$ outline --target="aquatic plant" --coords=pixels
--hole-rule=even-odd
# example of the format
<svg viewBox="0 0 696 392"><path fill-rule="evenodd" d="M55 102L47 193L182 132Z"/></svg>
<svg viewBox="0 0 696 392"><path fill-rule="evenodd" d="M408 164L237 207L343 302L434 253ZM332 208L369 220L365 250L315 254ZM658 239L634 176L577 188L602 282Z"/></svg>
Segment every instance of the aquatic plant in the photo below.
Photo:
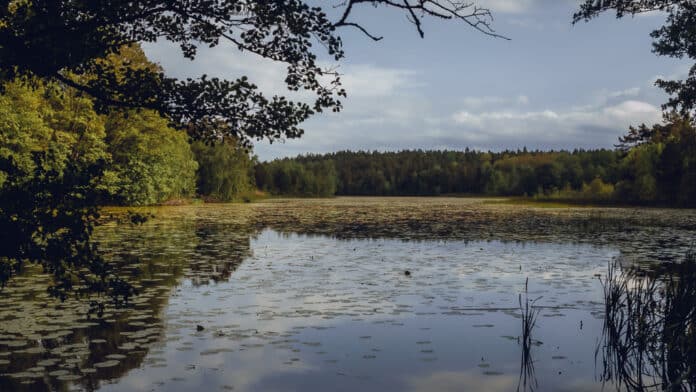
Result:
<svg viewBox="0 0 696 392"><path fill-rule="evenodd" d="M610 262L606 278L602 282L605 301L605 317L602 337L596 351L596 361L601 364L601 381L612 382L629 391L657 390L678 391L696 391L696 254L690 250L681 263L664 263L650 269L633 266L623 266L620 259Z"/></svg>
<svg viewBox="0 0 696 392"><path fill-rule="evenodd" d="M525 282L524 295L524 303L522 299L522 294L518 295L519 306L521 311L522 333L519 340L522 347L521 356L520 372L517 391L523 390L524 391L528 390L533 391L538 385L535 373L534 363L531 350L534 342L532 338L532 332L536 324L540 309L534 306L541 297L531 300L529 299L528 290L529 279L527 278Z"/></svg>

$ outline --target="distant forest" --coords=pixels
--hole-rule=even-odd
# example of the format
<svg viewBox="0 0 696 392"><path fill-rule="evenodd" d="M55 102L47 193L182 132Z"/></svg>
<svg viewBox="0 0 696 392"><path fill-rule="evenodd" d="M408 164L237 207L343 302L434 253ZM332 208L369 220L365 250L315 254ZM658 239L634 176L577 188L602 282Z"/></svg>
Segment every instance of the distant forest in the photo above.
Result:
<svg viewBox="0 0 696 392"><path fill-rule="evenodd" d="M286 195L310 197L340 195L391 196L458 195L522 196L559 200L687 206L696 206L696 131L691 120L674 115L666 119L665 125L645 126L630 129L627 135L621 138L615 149L559 151L505 151L501 152L459 151L341 152L319 155L306 155L260 163L255 166L255 181L258 188L273 195Z"/></svg>

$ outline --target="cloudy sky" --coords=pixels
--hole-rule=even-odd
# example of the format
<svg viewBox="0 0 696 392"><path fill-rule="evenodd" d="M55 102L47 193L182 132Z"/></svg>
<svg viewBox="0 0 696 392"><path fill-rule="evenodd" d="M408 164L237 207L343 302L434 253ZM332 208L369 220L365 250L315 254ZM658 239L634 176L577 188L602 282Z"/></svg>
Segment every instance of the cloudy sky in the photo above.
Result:
<svg viewBox="0 0 696 392"><path fill-rule="evenodd" d="M255 152L262 160L305 153L320 153L342 150L457 149L469 148L491 150L523 148L542 149L611 147L631 124L658 122L661 118L660 106L666 99L664 93L652 85L657 77L684 77L689 65L677 60L657 57L651 51L650 31L664 23L664 15L658 13L619 20L608 14L589 23L571 24L571 17L580 0L479 0L478 4L490 7L495 13L494 28L500 33L510 37L510 41L488 37L460 24L426 20L425 39L420 39L412 25L398 11L375 9L368 5L355 15L372 33L385 37L379 43L347 29L343 34L347 58L339 68L349 95L340 114L321 114L303 124L306 132L303 138L272 143L256 142ZM229 78L247 75L265 91L284 95L283 66L239 53L227 45L201 51L196 61L183 60L177 48L165 43L145 46L146 53L172 75L181 77L205 74Z"/></svg>

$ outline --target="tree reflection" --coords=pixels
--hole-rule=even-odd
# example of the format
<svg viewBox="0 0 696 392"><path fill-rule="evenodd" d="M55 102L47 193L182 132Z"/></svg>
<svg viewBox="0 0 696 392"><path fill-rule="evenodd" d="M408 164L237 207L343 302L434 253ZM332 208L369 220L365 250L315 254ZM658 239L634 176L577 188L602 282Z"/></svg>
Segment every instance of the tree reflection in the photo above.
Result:
<svg viewBox="0 0 696 392"><path fill-rule="evenodd" d="M163 344L164 325L163 312L169 301L172 290L186 278L195 285L228 280L231 274L251 253L251 238L255 235L253 228L243 221L223 225L207 224L176 215L159 219L138 227L120 224L107 225L95 236L106 256L113 264L140 292L127 308L106 307L103 317L98 319L88 318L84 301L70 299L62 303L51 300L45 293L47 281L41 271L32 270L19 277L16 284L9 286L0 301L0 358L10 358L9 363L0 362L0 391L31 390L96 390L107 380L115 380L143 364L148 354ZM7 346L15 341L22 347Z"/></svg>
<svg viewBox="0 0 696 392"><path fill-rule="evenodd" d="M648 270L637 267L623 267L619 261L612 262L603 285L605 301L605 318L602 338L596 352L597 361L602 367L602 382L612 382L629 391L656 390L679 391L696 391L696 254L691 250L681 263L666 263Z"/></svg>
<svg viewBox="0 0 696 392"><path fill-rule="evenodd" d="M203 285L212 282L217 283L227 281L235 270L240 266L244 259L251 255L251 237L255 235L249 225L240 224L198 224L195 230L196 240L195 253L197 258L190 263L190 271L187 275L194 285Z"/></svg>

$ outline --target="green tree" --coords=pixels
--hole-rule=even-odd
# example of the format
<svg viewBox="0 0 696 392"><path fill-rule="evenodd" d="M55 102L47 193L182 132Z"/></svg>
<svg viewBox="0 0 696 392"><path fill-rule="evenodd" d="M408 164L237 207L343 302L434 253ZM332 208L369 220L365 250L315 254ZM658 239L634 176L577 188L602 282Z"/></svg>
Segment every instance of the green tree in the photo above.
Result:
<svg viewBox="0 0 696 392"><path fill-rule="evenodd" d="M168 127L167 121L155 112L146 110L130 110L124 112L118 111L108 115L106 121L106 139L111 157L111 162L105 174L104 188L108 190L112 202L128 205L145 205L156 204L172 199L194 196L197 164L185 134Z"/></svg>
<svg viewBox="0 0 696 392"><path fill-rule="evenodd" d="M101 159L106 159L108 155L104 141L105 131L103 118L95 113L89 98L82 96L71 89L63 89L54 84L37 88L30 85L33 81L27 83L16 81L3 85L4 94L0 95L0 156L13 159L18 168L29 174L35 168L34 153L50 151L51 160L42 160L47 169L54 169L60 174L70 160L76 167L87 166Z"/></svg>
<svg viewBox="0 0 696 392"><path fill-rule="evenodd" d="M105 132L103 118L93 111L90 100L74 91L52 84L37 87L17 81L5 84L0 99L0 173L3 180L0 190L0 289L28 262L39 263L55 277L49 293L64 299L71 293L101 292L120 302L134 294L133 288L113 273L113 267L104 261L89 239L98 213L96 206L101 198L98 185L102 180L108 154L104 140ZM93 302L97 310L100 304Z"/></svg>
<svg viewBox="0 0 696 392"><path fill-rule="evenodd" d="M253 161L248 151L234 140L228 139L214 144L206 144L200 141L192 143L192 149L198 162L197 181L197 189L199 194L209 199L220 201L233 201L254 190L252 173L253 169Z"/></svg>

